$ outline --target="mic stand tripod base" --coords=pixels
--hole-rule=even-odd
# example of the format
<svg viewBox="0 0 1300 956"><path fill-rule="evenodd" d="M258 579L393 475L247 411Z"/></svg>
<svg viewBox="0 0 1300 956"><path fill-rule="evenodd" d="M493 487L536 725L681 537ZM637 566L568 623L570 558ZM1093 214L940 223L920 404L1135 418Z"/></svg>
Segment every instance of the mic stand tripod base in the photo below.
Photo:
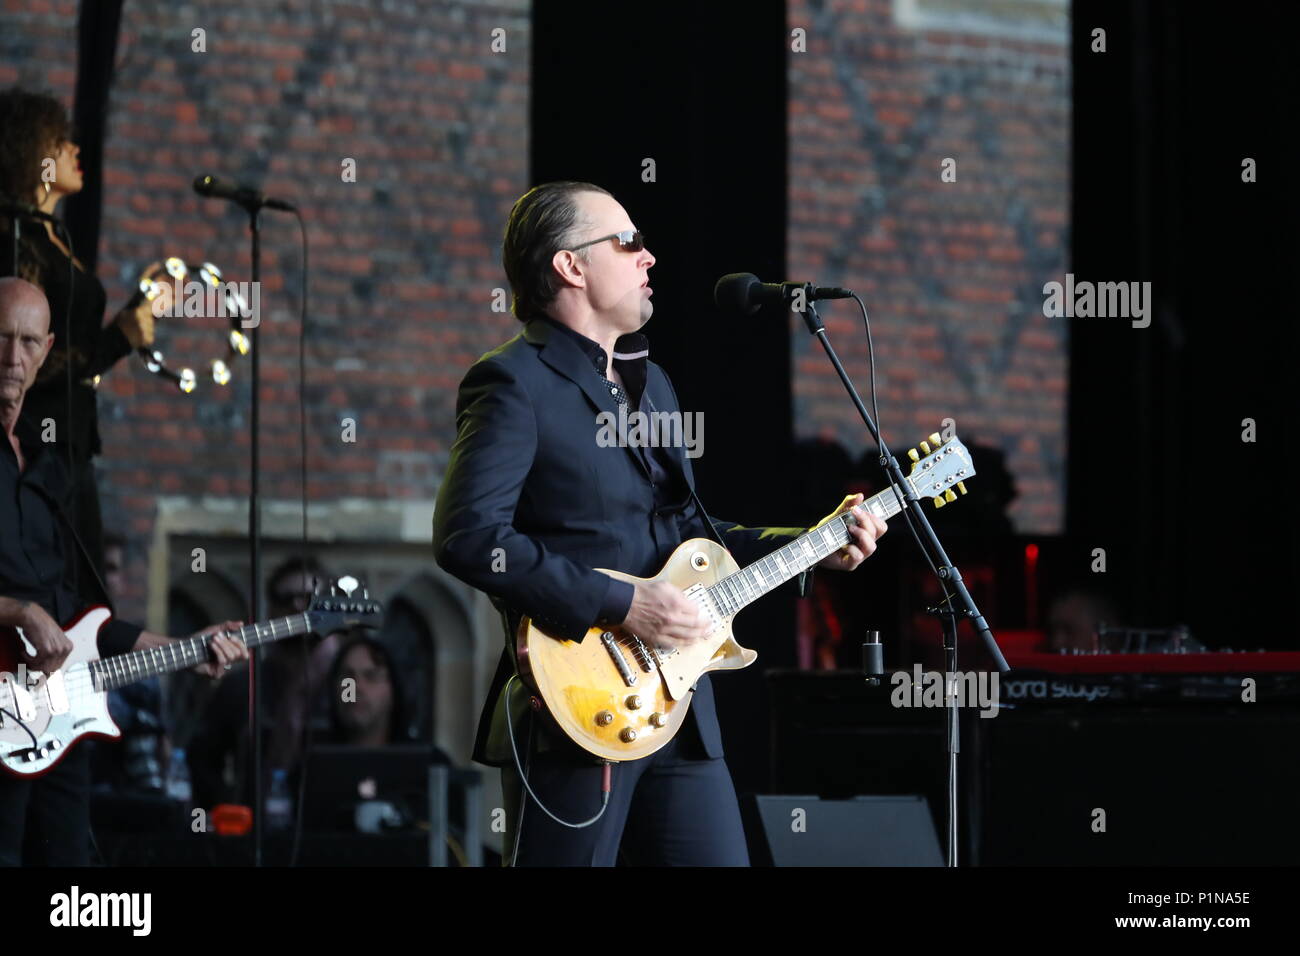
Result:
<svg viewBox="0 0 1300 956"><path fill-rule="evenodd" d="M955 687L957 680L957 617L961 615L968 618L972 617L969 611L948 606L932 606L925 609L926 614L941 618L944 630L945 671L944 676L945 741L948 758L947 793L947 866L955 868L958 864L957 842L958 838L958 755L960 751L960 726ZM941 572L950 569L940 568Z"/></svg>

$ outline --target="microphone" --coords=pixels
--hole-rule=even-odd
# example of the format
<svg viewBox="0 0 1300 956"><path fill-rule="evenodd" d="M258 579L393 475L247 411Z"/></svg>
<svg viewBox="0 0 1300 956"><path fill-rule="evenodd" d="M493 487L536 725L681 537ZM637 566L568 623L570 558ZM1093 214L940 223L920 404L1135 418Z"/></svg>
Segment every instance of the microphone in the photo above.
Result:
<svg viewBox="0 0 1300 956"><path fill-rule="evenodd" d="M776 283L762 283L755 275L747 273L728 274L719 279L715 287L715 302L719 308L751 315L767 304L780 304L788 307L798 291L803 290L805 302L829 299L851 298L853 294L851 290L834 287L822 287L807 283L788 282Z"/></svg>
<svg viewBox="0 0 1300 956"><path fill-rule="evenodd" d="M34 205L10 200L6 198L0 198L0 214L11 217L20 217L58 224L58 220L51 215L41 211Z"/></svg>
<svg viewBox="0 0 1300 956"><path fill-rule="evenodd" d="M250 212L263 207L287 211L296 211L296 207L288 201L267 197L261 192L253 188L225 182L211 175L201 174L194 179L193 186L195 192L206 198L215 198L230 201L242 206Z"/></svg>

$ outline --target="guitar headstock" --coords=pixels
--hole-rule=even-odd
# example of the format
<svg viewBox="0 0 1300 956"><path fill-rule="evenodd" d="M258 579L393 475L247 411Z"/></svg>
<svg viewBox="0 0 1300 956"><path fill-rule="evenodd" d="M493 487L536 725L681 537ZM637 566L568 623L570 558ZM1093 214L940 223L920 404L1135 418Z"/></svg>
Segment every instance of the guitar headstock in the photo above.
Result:
<svg viewBox="0 0 1300 956"><path fill-rule="evenodd" d="M926 440L919 443L919 453L917 448L909 449L908 456L912 463L907 479L919 497L930 497L937 508L956 499L953 488L960 494L966 494L964 482L976 474L968 450L956 436L944 440L936 433L931 433Z"/></svg>
<svg viewBox="0 0 1300 956"><path fill-rule="evenodd" d="M367 589L360 587L356 579L350 576L344 576L331 582L328 593L318 591L314 596L306 612L312 623L312 631L322 635L356 626L379 628L383 622L383 608L380 602L370 599Z"/></svg>

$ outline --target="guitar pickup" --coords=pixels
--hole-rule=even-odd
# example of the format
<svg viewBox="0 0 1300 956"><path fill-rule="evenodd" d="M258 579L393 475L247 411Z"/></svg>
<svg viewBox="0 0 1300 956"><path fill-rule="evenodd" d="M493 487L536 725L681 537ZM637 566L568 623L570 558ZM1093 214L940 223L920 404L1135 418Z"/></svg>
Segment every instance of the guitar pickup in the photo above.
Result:
<svg viewBox="0 0 1300 956"><path fill-rule="evenodd" d="M643 671L649 673L653 671L657 663L651 651L638 636L629 632L629 635L633 643L633 654Z"/></svg>
<svg viewBox="0 0 1300 956"><path fill-rule="evenodd" d="M722 623L722 618L716 605L710 598L706 587L700 582L683 591L684 595L697 603L709 621L711 635Z"/></svg>
<svg viewBox="0 0 1300 956"><path fill-rule="evenodd" d="M63 670L60 669L47 677L44 684L50 713L54 715L67 713L70 709L70 703L67 693Z"/></svg>

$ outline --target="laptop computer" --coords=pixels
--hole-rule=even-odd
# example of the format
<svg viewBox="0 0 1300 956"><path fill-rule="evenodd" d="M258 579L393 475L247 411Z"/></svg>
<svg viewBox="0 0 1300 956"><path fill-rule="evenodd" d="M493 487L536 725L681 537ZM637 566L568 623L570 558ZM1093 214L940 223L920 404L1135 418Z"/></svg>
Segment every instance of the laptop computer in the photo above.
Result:
<svg viewBox="0 0 1300 956"><path fill-rule="evenodd" d="M307 782L303 809L305 830L316 832L358 832L358 807L368 803L376 812L362 811L363 818L384 830L410 829L430 822L431 795L443 800L442 794L432 794L430 769L450 767L445 753L426 745L403 745L378 748L343 745L317 745L308 752L306 760ZM381 808L378 804L388 804L396 811L396 815Z"/></svg>

